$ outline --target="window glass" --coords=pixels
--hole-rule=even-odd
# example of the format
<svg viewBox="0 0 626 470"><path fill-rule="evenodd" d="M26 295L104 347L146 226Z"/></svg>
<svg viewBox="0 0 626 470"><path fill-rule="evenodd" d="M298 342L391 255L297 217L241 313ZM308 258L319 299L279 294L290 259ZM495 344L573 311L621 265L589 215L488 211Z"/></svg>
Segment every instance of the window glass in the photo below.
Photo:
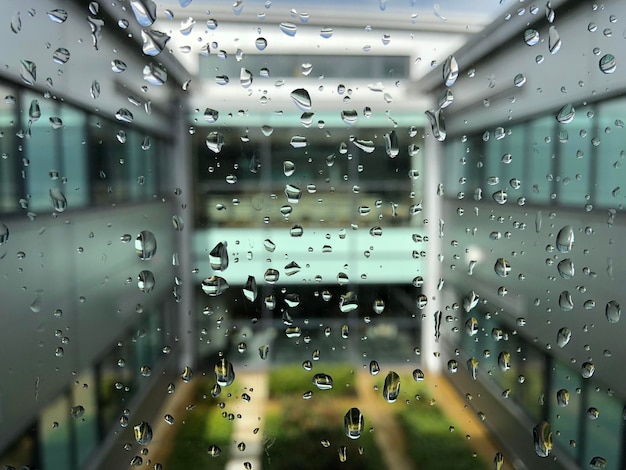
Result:
<svg viewBox="0 0 626 470"><path fill-rule="evenodd" d="M534 119L527 124L528 141L529 143L527 155L527 181L523 182L526 196L529 202L545 204L550 203L554 177L554 169L555 127L555 122L550 115Z"/></svg>

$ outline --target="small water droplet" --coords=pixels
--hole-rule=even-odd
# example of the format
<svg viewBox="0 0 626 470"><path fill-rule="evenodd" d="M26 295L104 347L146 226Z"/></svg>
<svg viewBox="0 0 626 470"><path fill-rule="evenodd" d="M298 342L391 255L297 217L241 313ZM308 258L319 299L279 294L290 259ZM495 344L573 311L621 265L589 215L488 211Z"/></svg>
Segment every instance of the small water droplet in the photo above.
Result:
<svg viewBox="0 0 626 470"><path fill-rule="evenodd" d="M441 142L445 140L447 135L444 121L441 109L438 109L434 111L429 110L425 112L425 114L431 126L432 132L433 137L437 140Z"/></svg>
<svg viewBox="0 0 626 470"><path fill-rule="evenodd" d="M60 9L53 9L55 10L48 11L47 14L50 19L51 20L56 23L62 23L66 20L68 16L67 11Z"/></svg>
<svg viewBox="0 0 626 470"><path fill-rule="evenodd" d="M36 80L37 71L37 67L35 63L31 61L27 60L22 60L20 63L20 77L24 83L31 86L35 84Z"/></svg>
<svg viewBox="0 0 626 470"><path fill-rule="evenodd" d="M268 44L266 39L262 37L260 37L256 39L255 44L256 48L260 51L261 51L265 50Z"/></svg>
<svg viewBox="0 0 626 470"><path fill-rule="evenodd" d="M539 32L533 29L527 29L524 33L524 41L528 46L532 46L536 45L539 41L540 37Z"/></svg>
<svg viewBox="0 0 626 470"><path fill-rule="evenodd" d="M606 304L605 311L605 315L609 323L613 324L619 322L621 314L621 308L619 304L615 300L611 300Z"/></svg>
<svg viewBox="0 0 626 470"><path fill-rule="evenodd" d="M556 396L558 406L563 407L567 406L569 404L570 396L569 391L566 389L559 389Z"/></svg>
<svg viewBox="0 0 626 470"><path fill-rule="evenodd" d="M616 57L611 54L606 54L600 59L599 63L599 67L602 72L606 74L611 74L615 72L616 68Z"/></svg>

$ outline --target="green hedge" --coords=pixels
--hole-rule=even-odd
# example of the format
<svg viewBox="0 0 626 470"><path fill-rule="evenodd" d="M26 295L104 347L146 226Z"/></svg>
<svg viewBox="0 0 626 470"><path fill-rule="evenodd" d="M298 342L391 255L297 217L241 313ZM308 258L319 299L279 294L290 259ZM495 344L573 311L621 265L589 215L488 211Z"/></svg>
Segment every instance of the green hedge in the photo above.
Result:
<svg viewBox="0 0 626 470"><path fill-rule="evenodd" d="M288 399L279 410L267 413L265 420L265 445L262 468L276 470L320 470L378 470L384 468L382 457L374 441L373 434L368 432L371 425L366 420L364 432L359 439L351 440L343 432L343 417L347 411L333 406L331 402L298 401ZM338 451L341 446L347 446L347 462L340 462ZM324 439L330 440L330 447L326 448L320 443ZM362 447L363 453L359 454L359 447Z"/></svg>

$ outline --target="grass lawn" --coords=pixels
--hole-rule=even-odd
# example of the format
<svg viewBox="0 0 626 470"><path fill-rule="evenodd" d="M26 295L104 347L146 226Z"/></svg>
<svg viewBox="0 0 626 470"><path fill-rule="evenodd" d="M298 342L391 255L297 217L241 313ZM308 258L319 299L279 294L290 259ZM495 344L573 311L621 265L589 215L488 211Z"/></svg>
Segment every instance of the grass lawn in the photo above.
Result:
<svg viewBox="0 0 626 470"><path fill-rule="evenodd" d="M349 439L343 432L343 417L348 409L339 408L333 399L314 399L306 401L299 397L285 398L279 410L270 411L265 417L265 440L263 460L263 468L275 470L290 470L294 469L305 470L348 470L352 469L367 470L378 470L384 468L383 461L372 434L368 432L371 423L366 422L364 431L360 438L355 440ZM347 446L347 460L341 463L338 452L341 446ZM330 447L324 447L321 443L322 439L330 442Z"/></svg>
<svg viewBox="0 0 626 470"><path fill-rule="evenodd" d="M170 456L165 467L169 470L185 470L199 468L217 470L224 469L228 461L228 455L231 442L230 437L234 423L222 416L223 410L217 406L219 400L207 399L198 404L192 411L186 411L182 422L176 433ZM211 457L207 451L211 445L217 445L222 451L219 457Z"/></svg>
<svg viewBox="0 0 626 470"><path fill-rule="evenodd" d="M478 470L489 468L479 457L474 457L473 452L466 440L465 436L458 430L450 431L450 421L436 405L431 405L429 397L424 393L419 401L403 409L401 407L396 414L396 418L410 444L407 448L407 453L410 459L415 462L417 467L422 470Z"/></svg>

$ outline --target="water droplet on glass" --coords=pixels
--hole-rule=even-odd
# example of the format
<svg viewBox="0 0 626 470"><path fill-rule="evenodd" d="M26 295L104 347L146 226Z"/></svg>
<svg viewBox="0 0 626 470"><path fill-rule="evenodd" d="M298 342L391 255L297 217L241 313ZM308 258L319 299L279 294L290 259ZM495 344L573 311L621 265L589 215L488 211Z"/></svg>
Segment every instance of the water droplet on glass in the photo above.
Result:
<svg viewBox="0 0 626 470"><path fill-rule="evenodd" d="M217 296L222 294L229 286L227 282L224 278L217 276L212 276L207 278L202 281L202 289L204 293L210 296Z"/></svg>
<svg viewBox="0 0 626 470"><path fill-rule="evenodd" d="M216 458L220 456L222 451L220 447L216 445L211 445L208 449L207 453L211 456L211 457Z"/></svg>
<svg viewBox="0 0 626 470"><path fill-rule="evenodd" d="M558 53L561 47L561 41L560 36L555 26L550 26L549 30L548 47L550 54L554 54Z"/></svg>
<svg viewBox="0 0 626 470"><path fill-rule="evenodd" d="M458 64L454 56L449 56L446 60L443 67L443 78L445 86L449 87L453 86L457 79L459 70Z"/></svg>
<svg viewBox="0 0 626 470"><path fill-rule="evenodd" d="M356 293L352 291L348 292L340 296L339 308L342 313L348 313L357 309L358 307L358 299Z"/></svg>
<svg viewBox="0 0 626 470"><path fill-rule="evenodd" d="M296 35L297 31L297 26L293 23L287 22L283 22L281 23L280 23L279 27L282 32L288 36L292 37Z"/></svg>
<svg viewBox="0 0 626 470"><path fill-rule="evenodd" d="M346 436L352 439L358 439L361 435L363 431L364 427L364 418L362 414L358 408L351 408L344 417L344 429Z"/></svg>
<svg viewBox="0 0 626 470"><path fill-rule="evenodd" d="M533 429L533 438L535 450L536 454L541 457L548 457L552 449L552 433L549 422L543 421L535 426Z"/></svg>
<svg viewBox="0 0 626 470"><path fill-rule="evenodd" d="M53 129L57 130L63 127L63 121L58 117L53 117L55 116L49 118L49 120L50 124Z"/></svg>
<svg viewBox="0 0 626 470"><path fill-rule="evenodd" d="M572 330L566 327L560 328L556 335L556 343L559 347L560 348L564 348L569 342L571 338L572 340Z"/></svg>
<svg viewBox="0 0 626 470"><path fill-rule="evenodd" d="M352 143L358 148L367 153L373 153L375 149L374 141L361 139L357 139ZM327 165L328 163L328 158L327 160Z"/></svg>
<svg viewBox="0 0 626 470"><path fill-rule="evenodd" d="M569 258L567 258L562 260L558 263L557 268L559 275L564 279L570 279L574 276L575 272L575 267L573 261Z"/></svg>
<svg viewBox="0 0 626 470"><path fill-rule="evenodd" d="M140 445L145 446L149 445L152 440L153 436L152 428L148 422L142 421L142 422L134 426L133 431L134 431L134 435L136 442Z"/></svg>
<svg viewBox="0 0 626 470"><path fill-rule="evenodd" d="M217 362L214 367L214 370L216 377L217 384L221 386L228 386L232 384L235 378L235 375L233 367L230 361L222 357Z"/></svg>
<svg viewBox="0 0 626 470"><path fill-rule="evenodd" d="M606 74L611 74L615 72L616 68L616 57L611 54L606 54L600 59L599 63L599 67L602 72Z"/></svg>
<svg viewBox="0 0 626 470"><path fill-rule="evenodd" d="M498 363L499 367L502 371L506 371L510 369L511 367L511 358L510 353L506 352L507 351L503 351L499 353L498 358Z"/></svg>
<svg viewBox="0 0 626 470"><path fill-rule="evenodd" d="M137 283L139 290L145 293L150 293L154 289L155 285L155 279L154 275L151 271L147 270L142 270L139 274Z"/></svg>
<svg viewBox="0 0 626 470"><path fill-rule="evenodd" d="M268 44L266 39L262 37L260 37L256 39L255 44L256 48L260 51L261 51L265 50Z"/></svg>
<svg viewBox="0 0 626 470"><path fill-rule="evenodd" d="M478 367L479 363L477 359L474 357L472 357L466 361L466 365L468 369L468 371L473 380L477 380Z"/></svg>
<svg viewBox="0 0 626 470"><path fill-rule="evenodd" d="M494 266L494 270L498 276L503 277L507 277L510 273L511 269L511 265L510 264L506 259L502 258L498 258Z"/></svg>
<svg viewBox="0 0 626 470"><path fill-rule="evenodd" d="M67 11L60 9L53 9L55 10L48 11L47 14L50 20L51 20L56 23L62 23L66 20L68 16Z"/></svg>
<svg viewBox="0 0 626 470"><path fill-rule="evenodd" d="M82 418L85 412L85 408L81 405L77 405L70 408L70 413L73 418L76 419Z"/></svg>
<svg viewBox="0 0 626 470"><path fill-rule="evenodd" d="M376 314L382 314L385 308L385 304L384 300L380 299L375 299L374 303L373 304L373 309Z"/></svg>
<svg viewBox="0 0 626 470"><path fill-rule="evenodd" d="M584 362L581 367L581 374L583 378L587 379L592 377L595 371L595 367L593 363L589 362Z"/></svg>
<svg viewBox="0 0 626 470"><path fill-rule="evenodd" d="M539 32L533 29L527 29L524 33L524 41L528 46L532 46L536 45L539 41L540 37Z"/></svg>
<svg viewBox="0 0 626 470"><path fill-rule="evenodd" d="M245 297L251 302L255 300L258 294L258 290L255 278L254 276L248 276L247 280L243 288L243 292Z"/></svg>
<svg viewBox="0 0 626 470"><path fill-rule="evenodd" d="M387 375L384 382L383 391L383 397L388 403L392 403L396 401L399 395L400 391L400 378L398 374L394 371L390 371Z"/></svg>
<svg viewBox="0 0 626 470"><path fill-rule="evenodd" d="M323 390L328 390L333 388L333 380L331 376L327 374L321 373L317 373L319 374L315 374L312 380L312 383L317 386L318 389Z"/></svg>
<svg viewBox="0 0 626 470"><path fill-rule="evenodd" d="M376 376L380 371L380 367L377 361L373 360L372 360L369 365L369 372L372 376Z"/></svg>
<svg viewBox="0 0 626 470"><path fill-rule="evenodd" d="M556 246L559 252L563 253L567 253L571 251L574 243L574 230L571 225L567 225L562 228L558 233L556 239Z"/></svg>
<svg viewBox="0 0 626 470"><path fill-rule="evenodd" d="M514 78L514 85L517 87L521 87L525 85L526 81L527 81L525 76L522 74L517 74Z"/></svg>
<svg viewBox="0 0 626 470"><path fill-rule="evenodd" d="M152 25L156 19L156 5L154 1L150 0L131 0L130 2L132 10L139 25L143 27L147 27Z"/></svg>
<svg viewBox="0 0 626 470"><path fill-rule="evenodd" d="M31 61L27 60L22 60L20 63L20 76L23 82L28 85L32 86L36 81L36 74L37 68L35 63Z"/></svg>
<svg viewBox="0 0 626 470"><path fill-rule="evenodd" d="M142 49L143 53L148 56L156 56L162 52L170 38L170 36L163 32L155 30L142 30L141 32L142 42L143 40Z"/></svg>
<svg viewBox="0 0 626 470"><path fill-rule="evenodd" d="M397 135L395 130L388 133L384 135L386 150L387 155L391 158L395 158L399 153L399 148Z"/></svg>
<svg viewBox="0 0 626 470"><path fill-rule="evenodd" d="M304 136L296 135L292 137L290 141L290 145L294 148L303 148L307 146L307 138Z"/></svg>
<svg viewBox="0 0 626 470"><path fill-rule="evenodd" d="M569 404L570 396L569 391L565 389L559 389L556 396L558 406L563 407L567 406Z"/></svg>
<svg viewBox="0 0 626 470"><path fill-rule="evenodd" d="M206 140L206 145L209 149L215 153L219 153L221 151L224 144L224 137L221 133L217 132L212 132L207 135Z"/></svg>
<svg viewBox="0 0 626 470"><path fill-rule="evenodd" d="M157 249L157 245L156 238L152 232L147 231L140 232L135 241L135 249L138 256L141 260L148 260L152 259L155 254Z"/></svg>
<svg viewBox="0 0 626 470"><path fill-rule="evenodd" d="M67 201L65 196L63 192L58 188L53 188L49 190L50 201L55 211L59 212L63 212L67 207Z"/></svg>
<svg viewBox="0 0 626 470"><path fill-rule="evenodd" d="M322 27L320 31L320 36L326 39L331 38L334 32L333 28L329 27Z"/></svg>
<svg viewBox="0 0 626 470"><path fill-rule="evenodd" d="M446 132L445 125L441 109L438 109L434 111L429 110L425 112L425 114L431 126L432 132L433 137L437 140L443 142L446 138Z"/></svg>
<svg viewBox="0 0 626 470"><path fill-rule="evenodd" d="M227 269L229 264L228 251L226 242L220 242L209 252L209 260L211 268L216 271L223 271Z"/></svg>
<svg viewBox="0 0 626 470"><path fill-rule="evenodd" d="M295 225L290 228L290 232L289 232L291 237L301 237L303 234L303 227L300 225Z"/></svg>
<svg viewBox="0 0 626 470"><path fill-rule="evenodd" d="M14 14L11 20L10 27L11 31L16 34L20 32L22 27L22 23L20 15L20 12L16 12L18 13Z"/></svg>
<svg viewBox="0 0 626 470"><path fill-rule="evenodd" d="M619 322L621 314L621 308L619 304L615 300L611 300L606 304L605 311L605 315L609 323L615 323Z"/></svg>
<svg viewBox="0 0 626 470"><path fill-rule="evenodd" d="M341 118L346 124L353 125L357 122L358 118L358 113L356 110L352 109L350 110L345 110L341 111Z"/></svg>
<svg viewBox="0 0 626 470"><path fill-rule="evenodd" d="M606 468L607 462L608 461L604 458L599 456L595 456L590 460L589 464L589 468L594 469L602 469Z"/></svg>
<svg viewBox="0 0 626 470"><path fill-rule="evenodd" d="M167 72L165 68L159 64L154 63L150 63L143 68L143 77L145 81L152 85L159 86L164 84L167 80Z"/></svg>
<svg viewBox="0 0 626 470"><path fill-rule="evenodd" d="M269 268L265 271L264 276L264 278L267 283L271 284L275 284L279 279L279 271L275 269Z"/></svg>
<svg viewBox="0 0 626 470"><path fill-rule="evenodd" d="M133 121L134 117L130 110L126 108L120 108L116 113L115 115L116 119L122 122L129 123Z"/></svg>
<svg viewBox="0 0 626 470"><path fill-rule="evenodd" d="M4 224L0 222L0 245L6 244L9 238L9 231L8 227Z"/></svg>
<svg viewBox="0 0 626 470"><path fill-rule="evenodd" d="M570 123L574 119L575 113L575 108L571 104L567 104L561 108L557 115L556 114L556 119L559 123L564 124Z"/></svg>
<svg viewBox="0 0 626 470"><path fill-rule="evenodd" d="M569 311L573 310L574 306L573 300L570 292L566 290L567 291L562 291L560 295L559 296L558 303L560 308L564 311Z"/></svg>

